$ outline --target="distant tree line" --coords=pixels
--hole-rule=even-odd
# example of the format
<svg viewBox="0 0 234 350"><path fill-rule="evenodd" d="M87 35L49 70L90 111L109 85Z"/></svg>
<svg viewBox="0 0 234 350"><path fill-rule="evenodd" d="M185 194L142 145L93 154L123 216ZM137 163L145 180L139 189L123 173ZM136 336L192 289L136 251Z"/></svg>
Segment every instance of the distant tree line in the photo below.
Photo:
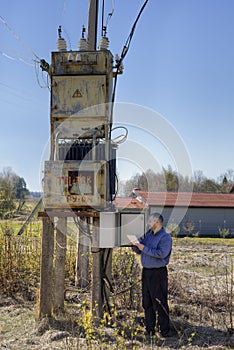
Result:
<svg viewBox="0 0 234 350"><path fill-rule="evenodd" d="M42 192L36 191L30 191L29 194L31 196L34 198L40 198L42 196Z"/></svg>
<svg viewBox="0 0 234 350"><path fill-rule="evenodd" d="M219 176L217 180L207 178L202 171L195 171L193 177L191 178L182 175L173 170L171 166L168 166L166 170L164 167L160 173L155 173L151 168L142 173L138 173L132 177L124 183L120 183L120 191L122 196L128 196L132 192L133 188L139 188L144 191L182 191L186 192L190 191L197 192L229 193L234 185L234 170L230 169L223 174Z"/></svg>
<svg viewBox="0 0 234 350"><path fill-rule="evenodd" d="M144 191L175 191L189 192L187 191L200 192L229 193L234 187L234 170L230 169L223 174L219 176L217 180L207 178L200 170L195 172L192 178L182 175L173 170L171 166L166 167L168 168L163 168L161 172L156 173L151 168L142 173L138 173L123 183L124 182L119 181L119 189L118 194L122 196L129 196L134 188L139 188ZM30 194L24 179L16 174L9 166L0 172L0 219L10 216L14 212L20 212L25 202L26 196ZM41 196L41 192L31 192L31 196L39 197Z"/></svg>
<svg viewBox="0 0 234 350"><path fill-rule="evenodd" d="M1 173L0 171L0 219L2 219L10 216L13 212L17 211L20 212L25 202L25 198L29 193L24 178L19 176L9 167L6 168L5 167Z"/></svg>

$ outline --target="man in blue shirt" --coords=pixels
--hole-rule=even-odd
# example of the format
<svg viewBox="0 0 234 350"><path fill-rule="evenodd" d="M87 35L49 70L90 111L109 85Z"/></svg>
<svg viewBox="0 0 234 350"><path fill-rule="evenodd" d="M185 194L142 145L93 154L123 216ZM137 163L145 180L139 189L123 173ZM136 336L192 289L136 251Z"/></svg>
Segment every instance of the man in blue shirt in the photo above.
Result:
<svg viewBox="0 0 234 350"><path fill-rule="evenodd" d="M143 267L142 272L142 296L143 306L145 313L145 321L146 331L148 335L155 335L155 327L161 334L164 337L168 336L170 328L169 321L168 292L168 281L167 264L169 263L172 247L172 237L167 233L163 227L163 218L161 214L157 213L152 213L149 218L148 223L149 231L137 242L132 242L134 251L138 254L141 254L141 262Z"/></svg>

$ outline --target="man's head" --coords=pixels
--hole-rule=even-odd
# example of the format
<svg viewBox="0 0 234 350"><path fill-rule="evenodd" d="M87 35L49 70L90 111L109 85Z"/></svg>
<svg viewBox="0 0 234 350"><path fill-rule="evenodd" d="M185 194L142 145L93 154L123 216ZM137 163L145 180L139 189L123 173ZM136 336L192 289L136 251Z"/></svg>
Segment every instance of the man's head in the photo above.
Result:
<svg viewBox="0 0 234 350"><path fill-rule="evenodd" d="M163 223L163 216L159 213L155 212L155 213L150 214L148 221L148 225L149 229L155 232L159 231L162 227Z"/></svg>

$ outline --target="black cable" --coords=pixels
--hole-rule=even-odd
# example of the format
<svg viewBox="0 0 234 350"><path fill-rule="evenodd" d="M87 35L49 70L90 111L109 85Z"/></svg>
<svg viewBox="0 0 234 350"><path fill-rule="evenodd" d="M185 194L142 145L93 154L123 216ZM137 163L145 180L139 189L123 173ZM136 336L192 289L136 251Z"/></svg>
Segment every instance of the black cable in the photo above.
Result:
<svg viewBox="0 0 234 350"><path fill-rule="evenodd" d="M111 108L111 116L113 115L113 111L115 98L116 91L117 81L118 74L123 61L129 49L134 32L138 21L144 9L147 4L148 0L146 0L142 6L135 21L133 25L130 33L122 50L121 56L116 65L116 69L114 83L113 91L112 95ZM110 130L109 138L111 141L112 123L112 119L111 117ZM111 201L112 201L116 198L117 192L116 190L115 193L115 194Z"/></svg>
<svg viewBox="0 0 234 350"><path fill-rule="evenodd" d="M105 285L105 282L103 285L103 292L104 298L106 301L106 303L109 315L112 316L110 304L108 300L108 297Z"/></svg>
<svg viewBox="0 0 234 350"><path fill-rule="evenodd" d="M131 31L128 37L124 46L121 54L120 62L121 64L123 60L127 53L130 46L131 41L136 27L138 21L148 1L149 0L146 0L142 7L141 8L141 9L134 23Z"/></svg>
<svg viewBox="0 0 234 350"><path fill-rule="evenodd" d="M103 0L102 5L102 25L101 36L106 36L106 33L109 19L112 17L114 10L114 8L112 8L112 12L110 13L108 13L108 17L107 18L105 26L104 23L104 19L105 13L104 15L105 9L105 0Z"/></svg>
<svg viewBox="0 0 234 350"><path fill-rule="evenodd" d="M102 255L102 266L103 266L101 274L102 288L103 295L106 302L106 304L108 311L111 317L111 309L110 304L108 299L107 288L109 289L111 293L114 293L114 290L112 285L106 273L106 270L108 262L110 257L111 251L113 249L109 248L107 251L106 261L105 258L105 253L104 255L105 250L102 250L103 254Z"/></svg>
<svg viewBox="0 0 234 350"><path fill-rule="evenodd" d="M119 186L118 187L119 182L118 181L118 177L116 173L115 174L116 187L114 195L111 201L113 202L116 198L118 192Z"/></svg>
<svg viewBox="0 0 234 350"><path fill-rule="evenodd" d="M122 50L121 56L117 63L116 68L114 83L113 91L112 96L112 104L111 109L112 107L111 116L113 112L113 107L115 99L116 88L117 82L117 77L122 63L129 49L134 32L138 21L144 9L147 4L148 0L146 0L142 6L135 21L133 25L130 33ZM112 124L110 127L110 139L111 137L111 132Z"/></svg>
<svg viewBox="0 0 234 350"><path fill-rule="evenodd" d="M104 266L104 273L106 270L109 259L111 251L111 250L109 247L107 254L106 260Z"/></svg>
<svg viewBox="0 0 234 350"><path fill-rule="evenodd" d="M82 225L84 224L81 224L78 217L74 216L73 218L74 222L78 228L85 236L90 237L90 232L88 223L86 226L87 226L86 228Z"/></svg>

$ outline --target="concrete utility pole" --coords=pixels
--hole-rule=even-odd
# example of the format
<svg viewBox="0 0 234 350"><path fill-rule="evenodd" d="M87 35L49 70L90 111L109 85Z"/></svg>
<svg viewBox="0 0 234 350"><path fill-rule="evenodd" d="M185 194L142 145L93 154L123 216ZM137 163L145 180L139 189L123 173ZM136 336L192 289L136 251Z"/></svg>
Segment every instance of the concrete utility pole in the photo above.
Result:
<svg viewBox="0 0 234 350"><path fill-rule="evenodd" d="M104 296L107 300L108 293L103 287L103 279L109 269L108 263L110 259L105 260L106 247L113 248L100 239L100 217L103 211L107 211L110 200L115 193L115 169L116 145L110 142L110 127L112 123L112 114L109 105L112 99L113 81L113 55L108 49L107 40L100 40L99 49L96 51L97 34L98 0L89 0L88 27L88 44L83 36L79 41L77 51L67 50L66 42L61 35L61 26L58 31L57 51L51 52L51 63L48 70L51 82L51 95L50 116L51 152L50 160L44 162L44 203L45 211L39 215L43 218L41 274L40 303L40 317L50 316L55 312L63 311L64 305L65 270L67 223L68 218L73 218L80 230L79 234L76 279L77 283L82 287L88 286L88 260L90 244L92 252L92 311L97 321L102 317ZM82 227L86 228L91 221L93 225L90 234L88 229L83 232ZM57 219L58 224L56 231L56 242L54 236L54 223Z"/></svg>
<svg viewBox="0 0 234 350"><path fill-rule="evenodd" d="M102 260L103 256L104 249L103 249L92 247L92 313L97 324L102 317L103 315L103 301L104 303L103 297L102 280L103 258ZM100 224L100 219L98 218L94 218L93 223L93 237L94 237L99 234L98 233Z"/></svg>
<svg viewBox="0 0 234 350"><path fill-rule="evenodd" d="M96 50L97 38L97 34L98 14L98 0L89 0L88 17L88 37L87 35L88 49L91 50Z"/></svg>
<svg viewBox="0 0 234 350"><path fill-rule="evenodd" d="M52 314L52 310L53 288L53 270L54 248L54 226L52 221L47 216L42 219L43 226L42 231L42 251L41 258L40 289L40 301L39 318L47 315L49 318Z"/></svg>
<svg viewBox="0 0 234 350"><path fill-rule="evenodd" d="M103 257L104 249L92 247L92 308L92 312L96 321L98 323L103 314L103 298L102 281ZM96 50L97 40L97 33L98 11L98 0L89 0L88 17L88 33L87 37L88 47L89 50ZM100 224L100 220L98 217L93 219L93 236L99 235L98 234Z"/></svg>
<svg viewBox="0 0 234 350"><path fill-rule="evenodd" d="M56 240L55 245L56 253L54 273L54 312L59 313L64 311L64 304L65 282L65 270L66 256L67 234L67 217L59 217L58 220L56 230Z"/></svg>
<svg viewBox="0 0 234 350"><path fill-rule="evenodd" d="M80 224L78 236L77 252L76 267L76 286L80 287L81 288L87 288L90 282L89 275L89 271L90 249L91 243L90 222L90 218L83 218L80 220Z"/></svg>

